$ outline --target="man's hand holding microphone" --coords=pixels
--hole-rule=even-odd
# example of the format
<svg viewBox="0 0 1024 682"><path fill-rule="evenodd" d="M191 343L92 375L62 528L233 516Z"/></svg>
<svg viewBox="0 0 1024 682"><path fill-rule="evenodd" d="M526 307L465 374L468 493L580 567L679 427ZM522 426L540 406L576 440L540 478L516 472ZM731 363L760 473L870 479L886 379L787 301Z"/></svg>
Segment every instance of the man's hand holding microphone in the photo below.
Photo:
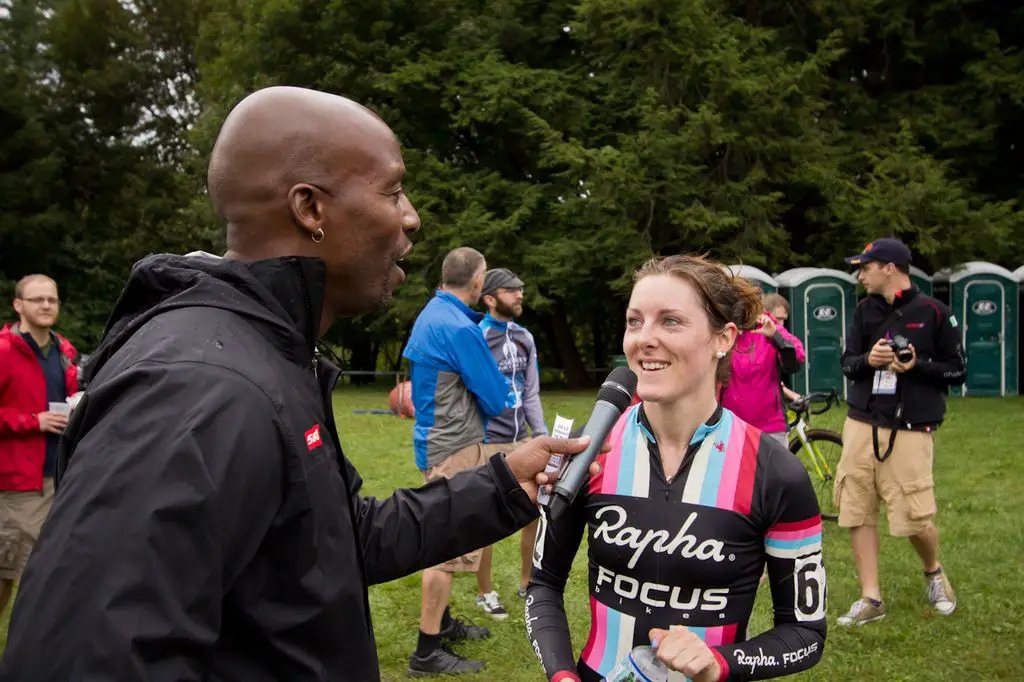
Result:
<svg viewBox="0 0 1024 682"><path fill-rule="evenodd" d="M538 492L541 486L553 484L558 478L559 472L548 472L544 471L553 455L569 456L584 452L592 440L589 435L578 438L560 439L547 436L532 438L529 442L506 455L505 462L532 502L537 505ZM600 464L594 460L589 467L589 474L594 475L600 474ZM604 443L600 452L607 452L609 448L608 444Z"/></svg>
<svg viewBox="0 0 1024 682"><path fill-rule="evenodd" d="M506 456L506 463L521 485L536 505L539 486L552 485L548 510L551 519L556 519L570 504L589 477L600 473L600 464L594 460L598 454L609 451L608 436L613 426L631 402L637 383L637 376L626 367L618 367L611 372L602 385L592 412L579 438L560 439L546 436L534 439ZM557 471L544 471L553 455L577 455Z"/></svg>

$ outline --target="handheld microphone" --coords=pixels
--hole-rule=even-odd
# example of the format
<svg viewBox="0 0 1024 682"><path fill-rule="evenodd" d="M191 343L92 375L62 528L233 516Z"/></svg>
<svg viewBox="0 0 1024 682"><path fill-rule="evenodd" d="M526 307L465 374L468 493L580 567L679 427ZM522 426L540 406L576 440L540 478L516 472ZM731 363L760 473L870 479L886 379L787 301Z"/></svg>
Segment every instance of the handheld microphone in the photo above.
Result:
<svg viewBox="0 0 1024 682"><path fill-rule="evenodd" d="M623 412L631 404L637 385L637 376L627 367L617 367L609 374L600 388L592 413L585 426L581 435L589 435L592 440L584 451L572 457L562 475L554 485L547 511L548 518L553 521L559 517L571 504L579 491L588 479L590 466L602 447L610 431Z"/></svg>

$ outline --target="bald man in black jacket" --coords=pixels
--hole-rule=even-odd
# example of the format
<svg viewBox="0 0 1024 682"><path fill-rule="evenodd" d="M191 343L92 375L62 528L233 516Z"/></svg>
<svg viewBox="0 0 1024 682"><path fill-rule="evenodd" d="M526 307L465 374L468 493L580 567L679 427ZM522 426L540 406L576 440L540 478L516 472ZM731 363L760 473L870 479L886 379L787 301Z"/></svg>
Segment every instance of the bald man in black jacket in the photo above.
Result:
<svg viewBox="0 0 1024 682"><path fill-rule="evenodd" d="M91 382L62 442L63 466L54 506L29 563L15 605L0 680L15 682L216 680L237 682L374 680L380 679L366 587L414 572L507 537L536 518L536 493L551 453L578 453L586 443L542 438L471 471L381 500L360 496L360 476L342 452L330 402L339 370L319 357L314 343L337 316L362 314L385 305L404 275L399 265L420 222L401 185L404 168L397 141L388 127L370 111L344 98L299 88L268 88L246 98L228 116L213 151L208 178L211 200L228 227L226 255L152 256L135 265L91 364Z"/></svg>

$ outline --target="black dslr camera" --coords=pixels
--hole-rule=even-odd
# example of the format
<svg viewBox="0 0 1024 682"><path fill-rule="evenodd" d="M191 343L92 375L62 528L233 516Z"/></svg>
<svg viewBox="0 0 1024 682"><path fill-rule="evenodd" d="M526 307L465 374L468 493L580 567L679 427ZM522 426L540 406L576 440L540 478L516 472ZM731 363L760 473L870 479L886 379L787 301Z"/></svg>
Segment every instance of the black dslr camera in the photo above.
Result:
<svg viewBox="0 0 1024 682"><path fill-rule="evenodd" d="M888 345L893 349L898 360L902 363L908 363L913 360L913 353L910 348L910 343L906 337L897 334L893 338L889 340Z"/></svg>

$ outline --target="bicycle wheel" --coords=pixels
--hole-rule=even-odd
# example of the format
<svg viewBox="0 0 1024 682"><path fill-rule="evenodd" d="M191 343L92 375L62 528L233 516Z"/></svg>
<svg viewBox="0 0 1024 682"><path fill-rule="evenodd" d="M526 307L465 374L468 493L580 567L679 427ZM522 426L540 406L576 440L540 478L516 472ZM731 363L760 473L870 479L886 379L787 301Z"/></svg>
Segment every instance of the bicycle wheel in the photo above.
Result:
<svg viewBox="0 0 1024 682"><path fill-rule="evenodd" d="M791 452L801 458L808 471L817 496L822 518L826 520L838 520L838 509L834 503L833 492L834 480L842 453L842 437L838 434L827 430L811 429L806 432L808 443L815 452L805 452L801 441L795 437L790 444Z"/></svg>

